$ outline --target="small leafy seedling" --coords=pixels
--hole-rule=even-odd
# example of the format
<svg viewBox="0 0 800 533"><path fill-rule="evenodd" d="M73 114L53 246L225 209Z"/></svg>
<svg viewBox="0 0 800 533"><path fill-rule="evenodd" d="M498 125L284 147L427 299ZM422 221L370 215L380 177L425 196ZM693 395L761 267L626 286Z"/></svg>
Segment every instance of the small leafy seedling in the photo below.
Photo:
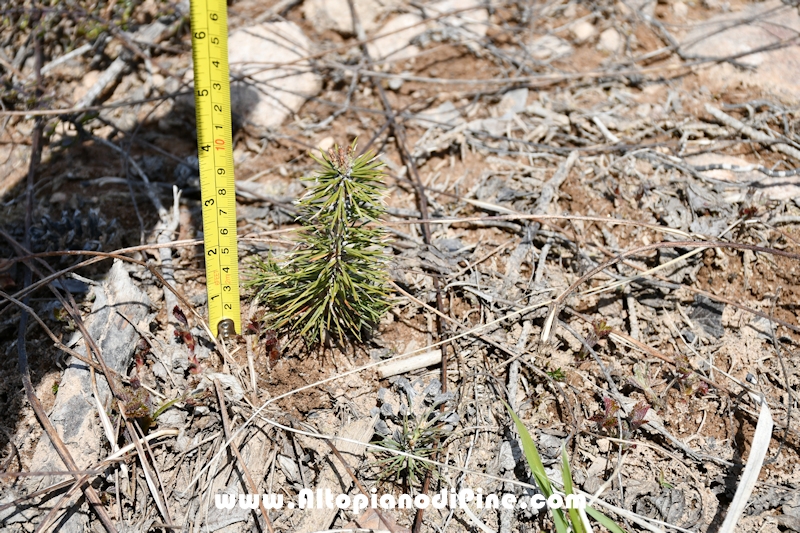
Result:
<svg viewBox="0 0 800 533"><path fill-rule="evenodd" d="M663 469L659 469L659 473L658 482L661 487L669 490L674 488L674 486L668 481L667 480L665 475Z"/></svg>
<svg viewBox="0 0 800 533"><path fill-rule="evenodd" d="M708 384L700 379L695 375L688 357L684 354L678 354L675 359L676 372L672 382L668 385L667 390L671 388L673 384L677 384L678 389L682 392L685 400L696 395L701 397L709 393L709 389Z"/></svg>
<svg viewBox="0 0 800 533"><path fill-rule="evenodd" d="M189 372L193 374L198 374L202 372L202 367L195 352L196 342L194 337L190 330L188 320L181 308L176 305L173 309L173 315L178 323L175 327L174 334L189 350Z"/></svg>
<svg viewBox="0 0 800 533"><path fill-rule="evenodd" d="M249 285L257 290L256 299L266 307L265 321L268 327L279 332L297 331L309 344L363 340L390 306L386 256L382 250L386 234L377 224L386 211L381 201L384 190L382 164L371 151L356 157L356 141L346 149L336 146L319 158L311 156L320 166L317 172L303 180L308 186L307 192L298 202L298 222L302 225L297 246L282 258L258 262L256 272Z"/></svg>
<svg viewBox="0 0 800 533"><path fill-rule="evenodd" d="M645 401L639 401L633 408L630 414L629 418L623 420L621 424L622 430L619 435L618 415L616 414L621 410L619 404L614 400L603 396L604 412L593 416L590 420L596 423L601 431L618 438L626 440L630 439L633 435L642 425L646 423L646 416L651 407Z"/></svg>
<svg viewBox="0 0 800 533"><path fill-rule="evenodd" d="M603 397L604 408L602 413L594 415L590 420L596 423L601 431L613 433L618 424L617 419L617 413L620 408L619 404L614 400L607 397Z"/></svg>
<svg viewBox="0 0 800 533"><path fill-rule="evenodd" d="M593 349L600 341L608 337L612 331L612 329L603 319L592 323L593 331L586 337L586 344ZM579 360L583 360L589 355L589 351L587 351L586 347L582 347L577 356Z"/></svg>

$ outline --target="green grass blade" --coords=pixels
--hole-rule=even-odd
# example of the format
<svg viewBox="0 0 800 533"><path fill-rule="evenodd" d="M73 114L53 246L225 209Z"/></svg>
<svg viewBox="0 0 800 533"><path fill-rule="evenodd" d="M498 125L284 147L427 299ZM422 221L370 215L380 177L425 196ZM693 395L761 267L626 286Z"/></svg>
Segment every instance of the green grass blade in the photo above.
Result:
<svg viewBox="0 0 800 533"><path fill-rule="evenodd" d="M626 533L626 531L618 525L618 524L601 512L592 508L587 506L585 510L588 515L598 522L612 533Z"/></svg>
<svg viewBox="0 0 800 533"><path fill-rule="evenodd" d="M536 481L546 498L553 494L553 488L547 476L537 448L528 430L507 403L503 402L514 422L521 440L524 454L533 475ZM552 509L553 518L557 533L566 533L568 530L567 519L561 509Z"/></svg>
<svg viewBox="0 0 800 533"><path fill-rule="evenodd" d="M562 477L564 484L564 491L567 496L573 494L573 485L570 466L569 465L566 449L562 447ZM569 508L568 513L575 533L586 533L584 525L578 509Z"/></svg>

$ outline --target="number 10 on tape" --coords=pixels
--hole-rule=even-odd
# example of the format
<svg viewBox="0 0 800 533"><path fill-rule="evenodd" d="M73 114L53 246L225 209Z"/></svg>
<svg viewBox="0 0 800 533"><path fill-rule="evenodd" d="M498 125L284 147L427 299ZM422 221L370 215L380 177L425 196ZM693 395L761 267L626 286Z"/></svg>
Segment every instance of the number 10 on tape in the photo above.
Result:
<svg viewBox="0 0 800 533"><path fill-rule="evenodd" d="M241 331L236 219L235 183L234 176L229 73L227 42L227 0L191 0L191 23L199 166L201 190L209 321L211 331L226 337Z"/></svg>

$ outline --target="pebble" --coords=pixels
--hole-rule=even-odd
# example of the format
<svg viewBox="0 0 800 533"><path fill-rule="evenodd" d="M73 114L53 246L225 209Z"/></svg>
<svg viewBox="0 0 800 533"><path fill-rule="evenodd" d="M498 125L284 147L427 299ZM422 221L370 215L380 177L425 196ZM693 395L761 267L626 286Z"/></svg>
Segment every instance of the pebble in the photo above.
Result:
<svg viewBox="0 0 800 533"><path fill-rule="evenodd" d="M672 7L673 12L677 18L685 20L688 14L688 6L684 2L678 1L673 4Z"/></svg>
<svg viewBox="0 0 800 533"><path fill-rule="evenodd" d="M318 145L318 149L324 152L326 152L335 145L335 140L332 136L328 136L319 141Z"/></svg>
<svg viewBox="0 0 800 533"><path fill-rule="evenodd" d="M620 34L613 28L609 28L601 33L597 47L599 51L611 53L617 53L620 49L621 42L622 40Z"/></svg>
<svg viewBox="0 0 800 533"><path fill-rule="evenodd" d="M596 33L596 29L593 24L585 20L577 23L571 27L571 33L575 41L580 44L585 42L594 37Z"/></svg>

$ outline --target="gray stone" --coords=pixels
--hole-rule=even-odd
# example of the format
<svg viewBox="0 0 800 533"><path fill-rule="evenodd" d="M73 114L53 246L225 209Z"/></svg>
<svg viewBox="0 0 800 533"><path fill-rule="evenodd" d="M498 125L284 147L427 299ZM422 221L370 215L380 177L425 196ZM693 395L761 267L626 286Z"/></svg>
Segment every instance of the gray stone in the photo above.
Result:
<svg viewBox="0 0 800 533"><path fill-rule="evenodd" d="M122 262L116 259L101 287L95 288L95 299L91 313L85 320L88 332L97 344L108 367L117 373L124 374L131 363L134 347L140 336L134 326L145 320L150 313L150 302L146 294L133 283ZM79 469L89 468L100 459L100 452L106 439L97 416L97 403L107 409L111 401L111 394L107 382L100 373L95 373L99 398L94 397L89 368L82 362L72 359L64 373L50 418L61 438ZM65 466L49 439L45 437L38 442L30 467L32 471L44 471L65 470ZM59 524L59 531L80 533L88 529L88 515L73 507L69 512L69 516ZM64 476L51 476L41 479L38 487L44 487L62 480ZM85 355L87 351L81 336L76 333L77 351Z"/></svg>
<svg viewBox="0 0 800 533"><path fill-rule="evenodd" d="M239 29L229 37L229 61L232 78L242 80L232 82L231 91L233 111L242 121L263 128L277 127L288 117L297 112L307 99L318 94L322 86L321 78L311 70L308 62L301 59L311 54L311 43L299 27L290 22L275 22Z"/></svg>
<svg viewBox="0 0 800 533"><path fill-rule="evenodd" d="M157 423L160 428L183 428L186 426L187 414L179 409L175 408L169 408L157 418Z"/></svg>

